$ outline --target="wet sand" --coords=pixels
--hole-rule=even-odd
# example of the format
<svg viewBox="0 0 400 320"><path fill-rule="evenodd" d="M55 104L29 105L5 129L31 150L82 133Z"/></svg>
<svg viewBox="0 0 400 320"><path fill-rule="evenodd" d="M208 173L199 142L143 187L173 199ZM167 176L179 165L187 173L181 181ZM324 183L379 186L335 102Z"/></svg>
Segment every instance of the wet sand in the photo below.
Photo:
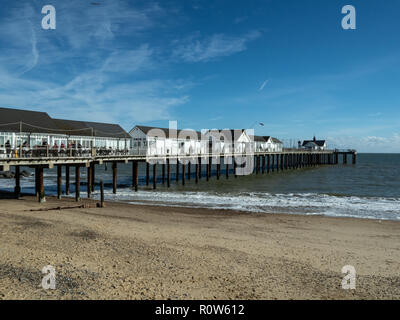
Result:
<svg viewBox="0 0 400 320"><path fill-rule="evenodd" d="M244 213L231 211L130 205L118 203L107 203L106 208L84 208L44 211L30 211L31 209L52 208L78 205L71 199L58 200L50 197L44 205L37 204L35 197L25 196L20 200L0 199L0 299L368 299L400 299L400 222L311 216ZM353 265L357 271L356 290L343 290L340 285L343 277L341 270L344 265ZM42 267L52 265L56 270L56 290L45 290L41 287Z"/></svg>

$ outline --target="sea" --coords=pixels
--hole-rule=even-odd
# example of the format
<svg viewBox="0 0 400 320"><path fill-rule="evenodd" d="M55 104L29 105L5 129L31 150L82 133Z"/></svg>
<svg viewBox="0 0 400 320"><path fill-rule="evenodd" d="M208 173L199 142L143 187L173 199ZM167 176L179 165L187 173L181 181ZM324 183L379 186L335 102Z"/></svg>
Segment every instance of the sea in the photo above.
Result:
<svg viewBox="0 0 400 320"><path fill-rule="evenodd" d="M274 213L282 213L308 215L320 215L338 217L350 217L386 220L400 220L400 154L357 154L357 164L337 165L329 165L255 175L234 177L232 169L228 179L225 178L225 166L221 166L221 177L217 181L215 168L213 166L211 179L207 182L204 176L206 171L203 165L203 178L196 185L194 175L195 170L193 165L191 181L186 178L184 187L181 183L181 175L176 183L175 165L171 165L171 188L161 183L161 165L157 171L157 190L152 190L152 170L150 170L150 185L146 186L145 163L139 163L139 191L135 192L131 187L132 164L118 164L118 191L116 195L112 193L112 169L110 164L96 166L96 184L93 198L99 199L99 180L103 180L105 184L105 200L130 203L134 204L234 210L269 214ZM56 195L56 169L45 169L45 195ZM22 193L34 193L34 176L21 179ZM13 191L14 179L0 179L0 190ZM87 195L85 186L86 170L81 168L81 198ZM74 191L74 171L71 167L71 198ZM65 188L65 175L63 171L63 192ZM23 170L33 173L28 167Z"/></svg>

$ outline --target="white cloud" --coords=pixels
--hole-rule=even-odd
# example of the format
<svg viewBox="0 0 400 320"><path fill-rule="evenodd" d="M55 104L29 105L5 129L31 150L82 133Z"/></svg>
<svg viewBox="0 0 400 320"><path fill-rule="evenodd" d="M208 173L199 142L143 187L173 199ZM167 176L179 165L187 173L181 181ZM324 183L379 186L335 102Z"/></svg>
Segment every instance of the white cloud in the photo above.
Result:
<svg viewBox="0 0 400 320"><path fill-rule="evenodd" d="M261 91L265 88L266 84L271 80L268 79L264 81L261 86L260 85L259 91Z"/></svg>
<svg viewBox="0 0 400 320"><path fill-rule="evenodd" d="M385 137L375 136L357 137L351 136L329 137L327 140L330 146L335 148L346 149L348 148L355 149L359 152L371 152L394 153L400 153L400 134L396 132L391 135L393 136Z"/></svg>
<svg viewBox="0 0 400 320"><path fill-rule="evenodd" d="M222 34L216 34L199 40L199 34L188 38L183 41L175 41L174 43L176 47L173 53L176 57L182 58L185 62L206 62L220 57L224 57L247 50L247 43L258 38L262 35L259 31L254 31L240 37L230 36Z"/></svg>

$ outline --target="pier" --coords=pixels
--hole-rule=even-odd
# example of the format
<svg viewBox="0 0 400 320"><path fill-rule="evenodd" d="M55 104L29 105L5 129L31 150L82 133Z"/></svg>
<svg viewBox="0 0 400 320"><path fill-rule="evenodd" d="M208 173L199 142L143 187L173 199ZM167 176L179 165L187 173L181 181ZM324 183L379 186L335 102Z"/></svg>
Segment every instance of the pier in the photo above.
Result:
<svg viewBox="0 0 400 320"><path fill-rule="evenodd" d="M132 188L138 192L138 167L140 162L146 163L146 186L149 186L151 180L153 189L157 189L157 164L162 165L162 184L166 184L168 189L171 185L171 165L176 165L176 183L179 183L180 176L182 186L192 178L192 170L194 165L194 177L195 183L204 178L208 181L212 178L212 164L216 165L216 179L221 179L221 159L225 166L225 179L229 179L230 172L236 178L240 177L237 169L241 167L236 160L239 156L254 159L253 173L257 175L283 172L289 170L297 170L303 168L327 165L336 165L340 163L340 157L342 157L342 163L347 164L347 158L351 155L351 163L356 164L357 150L321 150L285 149L280 152L255 152L250 155L241 153L186 155L174 155L152 156L140 154L128 154L124 151L108 155L101 155L93 149L91 154L76 154L72 156L68 153L63 155L46 153L46 156L36 157L31 155L19 157L18 149L13 152L14 157L0 158L0 171L10 171L11 167L15 167L15 185L14 192L16 198L20 197L21 192L20 177L21 167L27 167L35 169L35 192L39 202L45 202L45 194L44 169L57 168L57 197L61 200L62 192L62 167L65 166L65 194L70 195L70 169L75 170L75 200L80 202L81 168L87 168L87 192L89 199L95 187L95 165L110 164L112 168L112 193L117 194L118 185L117 176L118 164L132 164Z"/></svg>

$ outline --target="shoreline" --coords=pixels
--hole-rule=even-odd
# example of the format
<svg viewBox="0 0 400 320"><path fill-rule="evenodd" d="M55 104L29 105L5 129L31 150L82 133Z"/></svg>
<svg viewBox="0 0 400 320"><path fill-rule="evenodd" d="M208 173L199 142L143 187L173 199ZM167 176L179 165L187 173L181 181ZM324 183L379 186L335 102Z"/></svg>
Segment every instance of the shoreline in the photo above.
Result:
<svg viewBox="0 0 400 320"><path fill-rule="evenodd" d="M182 210L186 209L195 211L199 210L212 211L218 211L224 214L233 214L240 215L244 214L253 215L273 215L292 216L319 217L323 217L335 219L353 219L362 221L367 220L380 222L385 221L396 222L400 223L400 219L396 220L392 219L381 219L369 217L339 216L334 216L322 214L308 214L293 212L295 213L267 212L244 210L240 210L220 208L211 208L203 206L187 206L176 204L166 204L164 205L151 203L151 201L148 201L149 204L135 203L135 201L129 200L112 200L106 199L105 203L126 205L144 208L155 208L169 210ZM63 195L61 200L58 200L56 195L46 196L46 199L50 199L58 201L62 201L64 200L79 204L84 202L93 203L100 202L100 200L82 198L80 202L75 202L74 195L67 196ZM2 190L0 190L0 200L4 199L11 200L18 200L14 198L14 193ZM35 198L35 195L30 193L21 193L21 197L30 197ZM148 200L137 200L137 202L144 202Z"/></svg>
<svg viewBox="0 0 400 320"><path fill-rule="evenodd" d="M37 209L79 205L98 201L84 199L77 204L72 198L60 200L48 196L46 204L38 204L34 196L24 196L21 200L0 199L0 240L3 244L0 253L0 299L399 299L400 223L396 221L383 221L366 219L282 214L253 213L221 210L133 205L115 202L106 202L106 208L80 208L46 211L29 211ZM43 290L40 285L42 277L41 269L48 264L54 266L57 274L57 290ZM342 290L341 283L343 276L341 270L344 265L354 265L357 272L357 290Z"/></svg>

